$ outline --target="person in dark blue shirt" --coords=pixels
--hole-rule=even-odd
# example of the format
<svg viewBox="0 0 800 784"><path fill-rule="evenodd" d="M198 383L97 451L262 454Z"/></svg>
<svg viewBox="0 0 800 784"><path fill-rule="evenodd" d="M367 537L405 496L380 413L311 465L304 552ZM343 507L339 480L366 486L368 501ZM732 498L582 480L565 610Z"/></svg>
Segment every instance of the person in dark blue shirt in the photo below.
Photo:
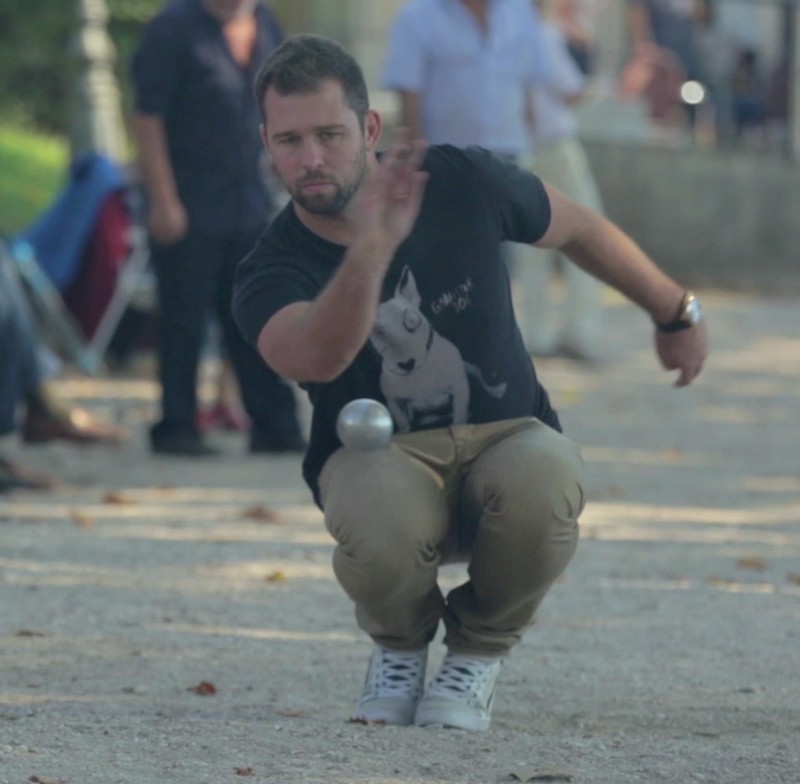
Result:
<svg viewBox="0 0 800 784"><path fill-rule="evenodd" d="M254 452L300 451L303 447L292 388L263 363L255 350L243 340L232 320L230 305L235 264L248 252L268 221L272 208L251 85L256 68L283 37L272 11L254 0L172 0L146 26L131 65L135 96L134 130L149 204L147 218L159 291L159 378L162 390L162 417L150 432L154 452L191 455L211 455L217 451L203 441L197 426L197 375L209 312L213 310L220 323L224 350L236 373L245 408L252 422L250 449Z"/></svg>

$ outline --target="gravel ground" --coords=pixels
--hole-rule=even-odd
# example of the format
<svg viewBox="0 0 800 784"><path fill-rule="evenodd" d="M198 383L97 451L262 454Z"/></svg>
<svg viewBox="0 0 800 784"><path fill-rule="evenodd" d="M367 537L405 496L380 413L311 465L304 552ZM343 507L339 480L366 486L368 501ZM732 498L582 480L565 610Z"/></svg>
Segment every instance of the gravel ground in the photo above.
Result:
<svg viewBox="0 0 800 784"><path fill-rule="evenodd" d="M548 780L595 784L649 784L653 782L800 783L800 302L703 291L712 335L713 358L695 387L675 391L652 355L648 322L634 307L609 296L605 361L589 366L552 359L537 363L570 435L583 445L589 471L589 498L578 554L542 608L539 622L510 657L501 676L492 728L481 735L452 730L366 726L349 721L371 651L330 571L331 543L300 479L298 459L247 456L241 434L218 435L225 457L201 462L152 457L145 448L145 424L154 416L152 369L146 358L125 376L65 380L63 394L132 428L131 440L116 448L3 444L5 453L64 479L53 492L6 495L0 507L0 784L219 784L249 781L276 784L486 784ZM451 586L463 580L462 567L446 567L441 580ZM443 654L437 639L434 665Z"/></svg>

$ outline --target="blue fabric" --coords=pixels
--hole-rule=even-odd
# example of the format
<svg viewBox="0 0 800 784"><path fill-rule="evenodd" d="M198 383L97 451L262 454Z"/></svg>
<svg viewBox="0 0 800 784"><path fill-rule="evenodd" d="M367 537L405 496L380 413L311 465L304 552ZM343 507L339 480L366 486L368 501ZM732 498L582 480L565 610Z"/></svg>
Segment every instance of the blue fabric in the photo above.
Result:
<svg viewBox="0 0 800 784"><path fill-rule="evenodd" d="M64 291L73 280L79 271L84 250L95 226L100 208L110 194L127 186L126 178L120 166L109 158L95 152L88 152L75 158L70 167L68 183L56 200L32 225L14 237L13 242L28 242L34 249L37 262L60 291Z"/></svg>

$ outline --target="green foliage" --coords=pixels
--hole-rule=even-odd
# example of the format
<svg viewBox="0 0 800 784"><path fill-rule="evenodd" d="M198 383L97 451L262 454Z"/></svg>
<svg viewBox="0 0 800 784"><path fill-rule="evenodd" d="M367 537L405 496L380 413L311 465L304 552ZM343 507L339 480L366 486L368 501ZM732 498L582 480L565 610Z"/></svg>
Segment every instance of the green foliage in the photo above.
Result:
<svg viewBox="0 0 800 784"><path fill-rule="evenodd" d="M109 32L117 51L116 71L122 95L124 114L129 117L132 105L132 96L129 75L130 62L140 36L142 26L165 4L164 0L107 0L110 15L109 22Z"/></svg>
<svg viewBox="0 0 800 784"><path fill-rule="evenodd" d="M54 199L66 180L68 153L64 140L0 125L0 217L0 231L6 234L13 234L29 225Z"/></svg>
<svg viewBox="0 0 800 784"><path fill-rule="evenodd" d="M68 81L66 52L69 36L69 17L61 7L65 1L32 5L16 3L11 0L0 0L0 107L3 116L35 122L44 128L57 129L59 125L58 111L67 90Z"/></svg>
<svg viewBox="0 0 800 784"><path fill-rule="evenodd" d="M22 3L17 0L0 0L0 115L5 119L32 125L51 133L66 134L69 127L70 86L75 71L72 42L77 32L79 0L50 0L46 2ZM109 32L117 50L116 72L123 95L123 105L126 112L130 104L128 66L143 24L163 5L164 0L105 0L109 13Z"/></svg>

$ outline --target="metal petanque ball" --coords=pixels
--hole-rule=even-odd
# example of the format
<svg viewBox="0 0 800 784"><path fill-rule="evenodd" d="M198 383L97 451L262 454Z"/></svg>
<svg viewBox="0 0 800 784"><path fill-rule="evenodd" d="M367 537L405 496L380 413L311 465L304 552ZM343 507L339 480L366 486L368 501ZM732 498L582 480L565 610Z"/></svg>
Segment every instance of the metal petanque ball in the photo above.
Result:
<svg viewBox="0 0 800 784"><path fill-rule="evenodd" d="M393 421L386 407L375 400L364 398L351 401L342 408L338 416L336 427L337 434L344 446L354 450L365 451L377 450L387 446L393 434Z"/></svg>

